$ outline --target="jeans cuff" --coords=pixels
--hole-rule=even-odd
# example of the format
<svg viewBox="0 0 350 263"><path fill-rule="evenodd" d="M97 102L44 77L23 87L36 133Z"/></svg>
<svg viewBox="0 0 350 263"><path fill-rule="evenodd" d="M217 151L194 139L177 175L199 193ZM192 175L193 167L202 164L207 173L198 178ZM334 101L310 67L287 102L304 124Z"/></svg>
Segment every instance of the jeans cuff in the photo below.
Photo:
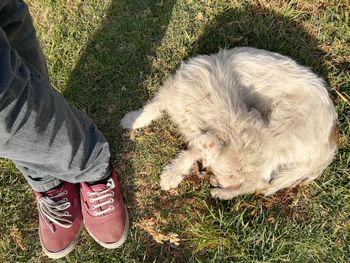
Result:
<svg viewBox="0 0 350 263"><path fill-rule="evenodd" d="M45 192L59 185L59 184L63 182L59 179L54 178L56 179L51 180L53 181L46 182L43 184L38 185L29 183L32 188L35 192Z"/></svg>

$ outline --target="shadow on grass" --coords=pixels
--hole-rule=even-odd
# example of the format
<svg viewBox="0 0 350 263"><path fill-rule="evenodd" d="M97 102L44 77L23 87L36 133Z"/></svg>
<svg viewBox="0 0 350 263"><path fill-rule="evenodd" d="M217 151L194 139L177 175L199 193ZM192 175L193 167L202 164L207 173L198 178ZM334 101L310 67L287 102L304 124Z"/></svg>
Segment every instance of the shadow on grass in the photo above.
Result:
<svg viewBox="0 0 350 263"><path fill-rule="evenodd" d="M283 54L292 58L302 65L309 67L316 73L326 78L326 72L323 67L324 57L324 53L319 47L318 41L306 31L302 25L290 18L286 17L271 10L247 5L241 9L232 9L228 10L215 19L204 31L204 33L195 44L192 51L190 52L190 56L194 56L200 54L209 54L218 52L220 48L231 48L239 46L249 46Z"/></svg>
<svg viewBox="0 0 350 263"><path fill-rule="evenodd" d="M138 205L134 195L135 188L133 162L127 155L133 150L134 145L129 139L123 136L123 132L118 126L119 121L126 112L139 107L149 99L149 95L143 84L151 69L150 57L155 54L155 48L160 45L171 17L174 1L166 1L164 6L159 6L153 0L145 1L123 1L113 1L104 19L102 26L92 37L81 56L72 74L64 95L71 102L93 119L110 143L114 161L119 171L124 195L132 220L139 216ZM277 52L291 57L300 63L310 67L321 76L326 77L326 72L323 67L323 53L318 47L317 41L298 23L289 18L266 9L251 6L247 4L241 9L230 9L220 15L209 25L205 29L192 48L188 51L189 57L199 54L208 54L217 52L222 47L251 46ZM188 209L196 209L201 200L200 196L194 191L187 194L181 194L181 198L164 193L162 198L158 198L154 208L149 208L149 213L157 211L168 216L167 221L176 222L171 228L176 232L183 229L179 234L181 239L190 240L175 248L167 244L159 244L143 233L138 233L135 227L131 231L130 237L125 249L111 251L95 259L101 262L112 256L122 259L127 257L146 262L186 262L197 259L206 260L213 257L216 252L212 244L204 245L198 252L197 245L191 242L193 236L185 231L188 226L178 219L188 217ZM207 190L206 200L215 214L218 207L228 210L225 216L230 216L229 207L238 202L247 202L255 205L259 200L267 212L282 209L286 198L285 191L269 199L258 197L238 198L230 202L218 202L211 199ZM196 188L201 188L197 179L190 179L189 184ZM235 255L225 255L225 260L236 260ZM89 255L80 254L79 260L89 259ZM255 221L254 212L245 219ZM198 208L198 213L205 216L206 210ZM251 256L256 260L262 257L256 254ZM219 227L208 222L209 227ZM279 203L277 207L270 204L274 202ZM196 220L195 216L187 221ZM177 213L169 213L171 209ZM291 199L294 195L287 194ZM246 251L253 254L255 251Z"/></svg>
<svg viewBox="0 0 350 263"><path fill-rule="evenodd" d="M118 172L125 201L129 211L131 226L131 232L128 239L129 244L124 245L122 249L106 251L89 238L86 241L83 235L83 244L77 248L76 255L79 261L86 259L88 261L94 258L95 262L109 262L117 259L123 262L129 262L130 258L141 261L145 258L157 258L163 254L161 246L145 233L142 233L131 225L138 212L134 194L135 190L133 162L130 157L135 144L127 137L119 126L119 121L125 113L141 106L150 97L143 84L151 69L152 58L155 54L155 50L160 44L169 23L175 1L168 1L164 2L151 0L134 1L124 0L114 0L109 7L101 24L100 29L95 32L87 44L71 75L63 95L68 101L87 114L97 125L109 142L113 160ZM88 253L85 252L90 245L94 249Z"/></svg>

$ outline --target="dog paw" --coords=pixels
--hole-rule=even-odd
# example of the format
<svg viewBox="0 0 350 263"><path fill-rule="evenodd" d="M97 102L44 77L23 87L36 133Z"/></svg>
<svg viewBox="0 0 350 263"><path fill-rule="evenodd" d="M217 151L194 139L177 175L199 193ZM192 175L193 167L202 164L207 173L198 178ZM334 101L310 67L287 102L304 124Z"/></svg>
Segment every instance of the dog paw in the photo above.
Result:
<svg viewBox="0 0 350 263"><path fill-rule="evenodd" d="M124 129L136 129L142 127L142 125L137 121L139 117L142 113L142 108L141 110L133 111L126 113L120 122L121 127Z"/></svg>
<svg viewBox="0 0 350 263"><path fill-rule="evenodd" d="M191 146L192 146L200 151L202 161L202 165L205 167L210 167L215 161L221 152L223 147L223 142L221 141L213 135L207 133L198 136L191 142Z"/></svg>
<svg viewBox="0 0 350 263"><path fill-rule="evenodd" d="M219 187L219 183L215 176L211 176L209 180L210 180L210 184L214 187Z"/></svg>
<svg viewBox="0 0 350 263"><path fill-rule="evenodd" d="M162 190L169 190L178 187L178 186L183 179L183 176L171 171L165 171L161 174L160 181L160 186Z"/></svg>
<svg viewBox="0 0 350 263"><path fill-rule="evenodd" d="M216 199L225 200L230 200L239 195L239 192L237 191L233 191L229 189L225 188L212 188L210 192L212 197Z"/></svg>

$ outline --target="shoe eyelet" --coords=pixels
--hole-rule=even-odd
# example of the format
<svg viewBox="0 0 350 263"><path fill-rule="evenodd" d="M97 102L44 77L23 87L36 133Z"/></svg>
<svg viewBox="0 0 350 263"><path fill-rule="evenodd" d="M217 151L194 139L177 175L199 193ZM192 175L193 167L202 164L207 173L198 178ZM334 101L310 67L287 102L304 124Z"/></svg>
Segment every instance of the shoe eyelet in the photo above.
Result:
<svg viewBox="0 0 350 263"><path fill-rule="evenodd" d="M63 193L65 195L69 194L68 193L68 190L64 190Z"/></svg>
<svg viewBox="0 0 350 263"><path fill-rule="evenodd" d="M92 192L87 192L87 195L90 196L92 195Z"/></svg>
<svg viewBox="0 0 350 263"><path fill-rule="evenodd" d="M66 202L69 200L66 198L65 198L61 201Z"/></svg>
<svg viewBox="0 0 350 263"><path fill-rule="evenodd" d="M114 191L111 191L110 194L112 196L114 196Z"/></svg>
<svg viewBox="0 0 350 263"><path fill-rule="evenodd" d="M112 203L114 202L114 199L110 199L109 202Z"/></svg>
<svg viewBox="0 0 350 263"><path fill-rule="evenodd" d="M94 202L94 199L92 198L89 199L90 202Z"/></svg>
<svg viewBox="0 0 350 263"><path fill-rule="evenodd" d="M95 205L92 205L92 208L93 210L97 208L96 207Z"/></svg>
<svg viewBox="0 0 350 263"><path fill-rule="evenodd" d="M97 214L97 212L93 212L93 215L96 216Z"/></svg>
<svg viewBox="0 0 350 263"><path fill-rule="evenodd" d="M68 211L66 211L65 210L64 215L69 216L70 215Z"/></svg>
<svg viewBox="0 0 350 263"><path fill-rule="evenodd" d="M114 210L115 207L114 206L110 206L110 210Z"/></svg>

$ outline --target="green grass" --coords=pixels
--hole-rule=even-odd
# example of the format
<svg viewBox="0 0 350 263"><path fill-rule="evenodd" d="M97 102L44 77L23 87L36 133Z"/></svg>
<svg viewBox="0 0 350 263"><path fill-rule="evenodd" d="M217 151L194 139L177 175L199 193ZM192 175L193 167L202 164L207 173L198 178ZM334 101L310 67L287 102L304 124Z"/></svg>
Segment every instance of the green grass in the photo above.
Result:
<svg viewBox="0 0 350 263"><path fill-rule="evenodd" d="M115 250L106 250L93 241L85 230L76 250L59 262L306 262L350 262L350 104L343 99L350 96L350 5L348 1L314 0L287 1L277 0L244 1L232 0L164 0L109 0L104 1L84 0L27 0L46 56L53 85L73 104L91 117L110 142L115 164L120 173L123 191L132 223L128 240L122 248ZM332 165L312 184L281 192L271 197L252 195L240 197L226 203L210 199L208 178L199 178L197 168L193 168L193 176L186 179L178 190L167 193L159 190L159 176L163 166L184 146L174 126L165 118L140 131L125 134L118 126L118 122L126 112L139 107L152 97L168 74L175 71L181 60L199 54L216 53L220 48L245 45L266 49L284 54L309 67L327 81L339 115L340 129L340 149ZM37 233L37 214L34 198L30 188L11 162L0 160L0 262L52 262L42 253ZM179 246L167 241L157 243L157 239L172 239L178 234Z"/></svg>

